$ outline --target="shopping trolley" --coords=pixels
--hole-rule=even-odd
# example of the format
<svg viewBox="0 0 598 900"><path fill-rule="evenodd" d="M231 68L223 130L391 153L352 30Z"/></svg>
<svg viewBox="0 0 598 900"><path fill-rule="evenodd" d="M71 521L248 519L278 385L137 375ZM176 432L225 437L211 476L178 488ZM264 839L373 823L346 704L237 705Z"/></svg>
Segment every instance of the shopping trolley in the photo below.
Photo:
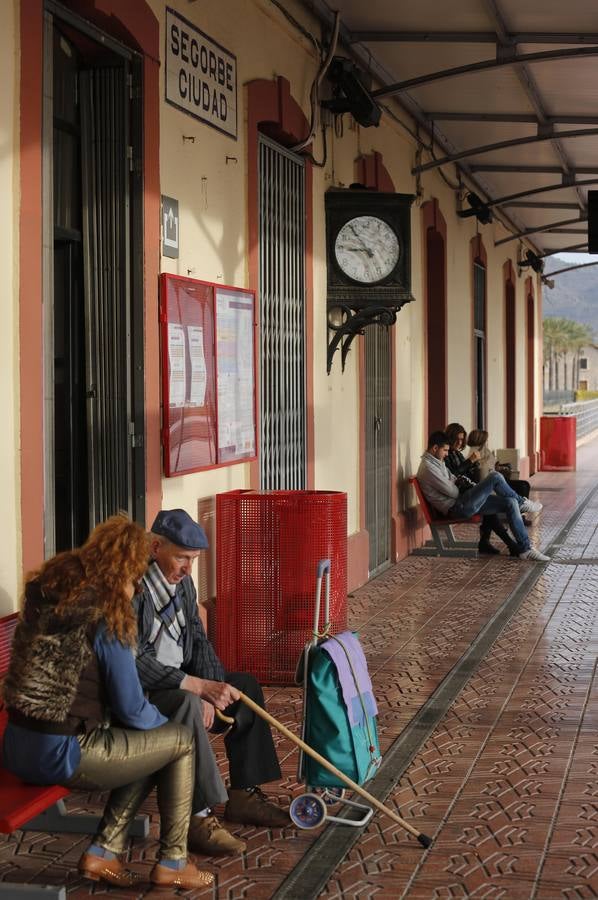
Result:
<svg viewBox="0 0 598 900"><path fill-rule="evenodd" d="M319 753L354 782L361 785L373 777L381 761L376 722L376 709L364 655L356 635L349 631L336 635L330 635L330 559L319 561L317 568L313 636L306 645L299 663L296 680L303 685L302 740ZM307 791L293 800L289 811L293 823L303 829L316 828L326 820L352 826L363 826L371 819L374 810L369 806L347 798L343 782L312 757L300 750L298 768L298 779L306 784ZM332 815L329 807L341 804L356 811L356 815ZM319 631L322 585L325 577L324 627Z"/></svg>

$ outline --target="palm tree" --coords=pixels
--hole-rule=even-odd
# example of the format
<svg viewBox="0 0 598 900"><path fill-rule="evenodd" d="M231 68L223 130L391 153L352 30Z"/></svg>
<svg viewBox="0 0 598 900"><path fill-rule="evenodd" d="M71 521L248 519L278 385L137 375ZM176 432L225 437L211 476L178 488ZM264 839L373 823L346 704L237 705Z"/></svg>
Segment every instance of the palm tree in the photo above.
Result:
<svg viewBox="0 0 598 900"><path fill-rule="evenodd" d="M544 365L544 382L548 373L548 390L560 390L560 361L563 360L563 388L567 390L568 362L568 355L574 355L571 367L571 389L576 389L579 376L579 360L581 348L593 341L593 332L589 326L561 317L547 317L543 323Z"/></svg>

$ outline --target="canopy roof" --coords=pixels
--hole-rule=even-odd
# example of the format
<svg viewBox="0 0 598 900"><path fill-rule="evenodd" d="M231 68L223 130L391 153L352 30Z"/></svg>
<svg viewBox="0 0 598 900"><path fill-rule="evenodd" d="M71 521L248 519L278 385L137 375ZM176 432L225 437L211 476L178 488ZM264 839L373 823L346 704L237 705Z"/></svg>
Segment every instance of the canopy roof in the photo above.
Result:
<svg viewBox="0 0 598 900"><path fill-rule="evenodd" d="M334 0L341 17L341 52L350 53L374 78L373 92L378 102L391 107L393 98L413 115L420 126L420 137L428 147L434 137L435 155L425 148L413 172L442 167L443 174L455 183L461 173L514 236L525 236L541 255L568 249L584 252L587 247L587 191L598 188L598 5L595 0L524 0L419 0L410 3L386 0ZM335 17L327 0L303 0L329 26Z"/></svg>

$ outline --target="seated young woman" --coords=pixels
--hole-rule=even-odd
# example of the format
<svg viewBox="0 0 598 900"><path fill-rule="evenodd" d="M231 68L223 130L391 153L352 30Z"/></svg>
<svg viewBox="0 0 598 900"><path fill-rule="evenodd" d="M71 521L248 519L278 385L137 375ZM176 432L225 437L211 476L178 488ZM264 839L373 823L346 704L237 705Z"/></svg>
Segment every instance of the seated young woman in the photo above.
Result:
<svg viewBox="0 0 598 900"><path fill-rule="evenodd" d="M466 430L460 423L450 423L445 430L449 440L449 452L445 460L446 467L456 476L464 476L477 484L481 479L479 455L475 450L466 458L463 452L466 441ZM517 543L503 525L497 515L487 515L482 517L480 528L480 539L478 545L478 552L482 554L495 555L501 552L489 541L493 531L508 548L511 556L519 556L519 549Z"/></svg>
<svg viewBox="0 0 598 900"><path fill-rule="evenodd" d="M15 634L10 668L2 688L9 719L2 747L5 767L26 781L37 784L57 784L84 790L110 791L98 832L79 860L79 871L84 877L122 887L133 887L140 878L121 863L118 857L125 849L129 828L139 808L152 789L156 787L160 821L160 855L150 874L150 882L164 889L195 889L211 885L214 875L199 870L187 859L187 838L192 802L194 754L193 734L184 726L170 722L143 697L133 654L138 624L131 601L137 584L146 569L149 552L148 538L143 529L123 516L114 516L95 528L81 549L60 553L26 578L23 607Z"/></svg>
<svg viewBox="0 0 598 900"><path fill-rule="evenodd" d="M531 487L529 481L510 478L510 466L500 466L494 453L488 448L488 431L480 429L473 429L467 437L467 445L471 448L468 459L475 459L479 469L481 479L494 470L500 471L504 478L514 491L524 498L529 499Z"/></svg>

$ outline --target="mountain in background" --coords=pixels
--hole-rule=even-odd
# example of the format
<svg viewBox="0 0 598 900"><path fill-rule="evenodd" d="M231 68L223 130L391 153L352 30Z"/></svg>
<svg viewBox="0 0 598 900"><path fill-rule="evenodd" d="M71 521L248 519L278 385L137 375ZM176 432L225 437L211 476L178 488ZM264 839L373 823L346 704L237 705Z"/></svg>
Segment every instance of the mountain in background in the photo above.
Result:
<svg viewBox="0 0 598 900"><path fill-rule="evenodd" d="M555 277L555 287L550 290L547 286L543 286L543 317L562 317L588 325L593 329L597 341L598 339L598 265L584 269L578 269ZM549 278L551 272L575 264L556 256L547 258L544 273Z"/></svg>

